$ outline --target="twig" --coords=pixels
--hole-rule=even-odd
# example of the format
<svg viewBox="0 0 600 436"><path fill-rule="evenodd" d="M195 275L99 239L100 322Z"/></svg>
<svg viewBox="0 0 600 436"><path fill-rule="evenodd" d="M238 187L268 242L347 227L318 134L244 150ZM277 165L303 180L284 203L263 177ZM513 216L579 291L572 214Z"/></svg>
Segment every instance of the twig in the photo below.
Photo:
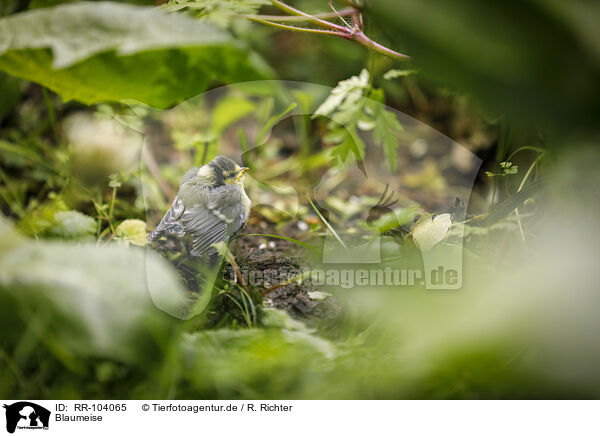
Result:
<svg viewBox="0 0 600 436"><path fill-rule="evenodd" d="M261 298L265 297L266 295L275 290L279 288L294 282L304 279L311 272L307 271L302 274L293 277L285 281L276 284L264 290L260 295Z"/></svg>
<svg viewBox="0 0 600 436"><path fill-rule="evenodd" d="M346 33L348 29L344 27L315 17L311 15L290 6L278 0L271 0L271 2L274 6L287 13L291 15L301 16L307 18L307 22L308 21L314 24L331 30L335 30Z"/></svg>
<svg viewBox="0 0 600 436"><path fill-rule="evenodd" d="M399 59L410 59L409 56L395 51L384 46L374 41L367 36L361 31L353 33L351 39L368 48L374 51L392 58Z"/></svg>
<svg viewBox="0 0 600 436"><path fill-rule="evenodd" d="M304 16L296 16L274 15L246 14L243 14L239 16L249 19L260 19L269 21L282 22L304 22L310 19ZM312 17L318 19L328 19L354 15L357 11L353 8L348 8L335 12L324 12L326 13L313 14Z"/></svg>
<svg viewBox="0 0 600 436"><path fill-rule="evenodd" d="M411 57L395 51L376 42L369 38L363 31L363 26L362 15L358 9L354 7L343 10L345 16L347 14L352 16L353 25L349 26L343 19L341 15L334 10L335 18L340 18L347 26L342 26L317 17L319 16L323 17L325 14L311 15L286 4L278 0L271 0L272 5L293 16L302 18L302 20L328 30L322 30L283 25L267 19L263 16L247 16L250 20L278 28L292 31L335 36L354 41L373 51L395 59L407 60Z"/></svg>
<svg viewBox="0 0 600 436"><path fill-rule="evenodd" d="M273 291L277 289L293 282L299 280L299 278L294 278L283 282L281 282L266 289L260 294L260 297L263 298L268 294Z"/></svg>
<svg viewBox="0 0 600 436"><path fill-rule="evenodd" d="M327 35L343 37L346 38L346 33L338 32L338 31L315 29L298 27L287 25L277 23L257 18L248 18L252 21L267 25L281 29L294 31L307 33Z"/></svg>
<svg viewBox="0 0 600 436"><path fill-rule="evenodd" d="M228 260L235 272L240 284L245 291L249 293L249 290L247 284L244 279L240 269L235 259L235 258L228 248L225 246L223 251Z"/></svg>

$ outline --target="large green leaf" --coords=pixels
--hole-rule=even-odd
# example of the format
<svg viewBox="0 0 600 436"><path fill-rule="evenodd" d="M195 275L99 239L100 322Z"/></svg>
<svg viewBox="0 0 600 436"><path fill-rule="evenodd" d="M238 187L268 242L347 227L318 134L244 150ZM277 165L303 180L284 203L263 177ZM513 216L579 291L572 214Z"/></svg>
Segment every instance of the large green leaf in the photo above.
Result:
<svg viewBox="0 0 600 436"><path fill-rule="evenodd" d="M0 20L0 69L14 75L46 86L59 94L66 100L74 99L89 104L102 101L137 100L162 109L204 91L212 81L233 82L265 78L266 68L259 60L233 40L228 33L182 14L170 14L157 9L109 2L81 2L20 13Z"/></svg>

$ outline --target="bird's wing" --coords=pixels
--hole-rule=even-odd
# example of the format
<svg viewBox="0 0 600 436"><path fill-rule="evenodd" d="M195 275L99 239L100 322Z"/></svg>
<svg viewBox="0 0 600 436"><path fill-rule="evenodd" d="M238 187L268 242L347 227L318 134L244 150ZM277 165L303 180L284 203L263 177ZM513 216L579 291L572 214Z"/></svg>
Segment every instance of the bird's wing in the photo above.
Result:
<svg viewBox="0 0 600 436"><path fill-rule="evenodd" d="M155 230L149 235L148 240L151 244L165 236L174 236L180 239L185 239L191 248L191 254L195 256L210 255L217 251L212 245L218 242L226 241L243 226L247 218L247 212L241 202L237 201L230 202L224 201L224 208L219 206L214 200L205 205L197 205L186 208L178 196Z"/></svg>
<svg viewBox="0 0 600 436"><path fill-rule="evenodd" d="M184 204L180 198L176 197L170 209L166 213L157 227L152 231L148 237L148 242L151 243L160 237L165 234L172 235L179 237L183 237L185 233L185 230L180 220L185 210Z"/></svg>
<svg viewBox="0 0 600 436"><path fill-rule="evenodd" d="M231 235L238 231L244 223L246 218L241 206L236 206L233 211L229 210L227 214L215 207L212 208L197 206L185 210L180 220L187 234L191 235L192 239L192 249L191 253L196 256L212 254L217 251L212 245L219 242L226 241L231 237Z"/></svg>
<svg viewBox="0 0 600 436"><path fill-rule="evenodd" d="M205 207L195 206L185 211L181 220L185 229L187 234L191 236L192 240L192 255L200 256L206 254L213 254L215 250L212 244L228 239L227 223L214 214L213 211Z"/></svg>

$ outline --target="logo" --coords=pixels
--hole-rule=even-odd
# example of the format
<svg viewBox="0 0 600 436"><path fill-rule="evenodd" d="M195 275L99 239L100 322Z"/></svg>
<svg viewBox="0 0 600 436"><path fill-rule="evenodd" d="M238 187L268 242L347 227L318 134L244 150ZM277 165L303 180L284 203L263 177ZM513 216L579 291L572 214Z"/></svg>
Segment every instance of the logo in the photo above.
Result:
<svg viewBox="0 0 600 436"><path fill-rule="evenodd" d="M25 401L21 401L8 405L2 405L6 410L6 428L9 433L14 433L16 429L48 429L51 412L45 408L34 403Z"/></svg>

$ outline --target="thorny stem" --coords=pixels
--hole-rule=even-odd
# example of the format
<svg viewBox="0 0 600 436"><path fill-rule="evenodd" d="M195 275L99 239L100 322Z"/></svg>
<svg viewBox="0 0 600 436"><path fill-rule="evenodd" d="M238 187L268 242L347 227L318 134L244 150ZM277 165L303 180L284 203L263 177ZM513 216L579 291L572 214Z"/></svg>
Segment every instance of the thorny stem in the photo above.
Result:
<svg viewBox="0 0 600 436"><path fill-rule="evenodd" d="M291 15L288 20L284 20L285 17L273 16L249 15L245 16L250 20L281 29L309 33L336 36L349 40L353 40L371 50L395 59L410 59L407 55L397 52L374 41L364 34L363 30L362 15L359 9L354 7L348 8L338 12L314 15L308 14L284 3L278 0L271 0L272 5ZM280 21L305 21L327 30L315 29L286 25L275 22L275 20ZM345 16L351 16L353 24L352 27L337 25L321 18L341 18L342 14Z"/></svg>

